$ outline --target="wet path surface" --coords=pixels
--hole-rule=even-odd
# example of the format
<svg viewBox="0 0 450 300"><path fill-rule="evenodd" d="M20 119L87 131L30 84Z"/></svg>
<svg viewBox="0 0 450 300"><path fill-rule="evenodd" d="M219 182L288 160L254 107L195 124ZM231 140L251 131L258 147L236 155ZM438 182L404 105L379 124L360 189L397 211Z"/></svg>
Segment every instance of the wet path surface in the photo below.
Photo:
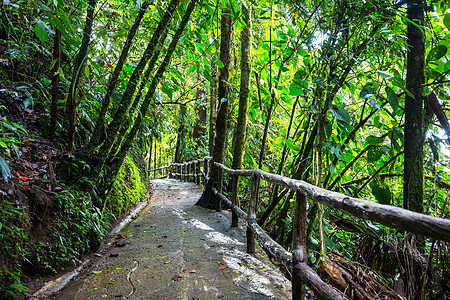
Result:
<svg viewBox="0 0 450 300"><path fill-rule="evenodd" d="M242 229L229 229L230 212L214 212L203 209L194 205L201 195L201 187L191 183L184 183L173 180L153 180L154 191L150 204L143 209L137 218L118 234L109 247L100 253L104 256L92 266L84 271L79 277L61 292L57 299L203 299L291 299L290 282L286 280L260 251L253 257L245 253L245 236Z"/></svg>

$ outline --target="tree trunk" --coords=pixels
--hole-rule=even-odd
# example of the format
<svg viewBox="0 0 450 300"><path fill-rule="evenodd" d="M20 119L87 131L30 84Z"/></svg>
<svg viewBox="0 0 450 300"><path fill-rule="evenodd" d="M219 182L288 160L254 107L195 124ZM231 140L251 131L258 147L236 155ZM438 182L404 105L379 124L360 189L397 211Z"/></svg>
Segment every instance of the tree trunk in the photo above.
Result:
<svg viewBox="0 0 450 300"><path fill-rule="evenodd" d="M126 121L131 104L131 101L136 90L137 85L141 77L143 71L148 61L152 56L154 51L157 46L161 36L170 22L177 6L178 6L179 0L172 0L169 5L159 23L141 59L132 74L129 80L125 91L119 104L117 111L119 115L116 114L112 121L108 126L106 133L106 138L99 151L98 158L99 160L93 171L93 176L99 176L106 160L110 153L112 147L115 143L121 128Z"/></svg>
<svg viewBox="0 0 450 300"><path fill-rule="evenodd" d="M213 154L211 165L210 179L206 188L201 197L196 204L203 207L220 210L220 200L215 197L212 191L212 187L215 185L218 178L218 169L214 164L214 162L222 163L224 160L224 156L226 145L227 120L228 116L229 89L228 82L230 67L230 55L231 23L231 15L230 10L227 6L222 12L221 27L220 59L224 66L220 70L218 93L218 100L219 106L217 116Z"/></svg>
<svg viewBox="0 0 450 300"><path fill-rule="evenodd" d="M99 115L93 132L90 140L88 144L85 148L86 151L89 152L94 148L101 144L101 138L105 133L105 117L108 110L111 99L114 92L119 79L119 76L126 61L130 47L131 47L133 39L135 35L146 10L150 3L144 1L133 25L128 33L128 35L121 53L116 66L111 77L108 85L106 94L102 104L101 110Z"/></svg>
<svg viewBox="0 0 450 300"><path fill-rule="evenodd" d="M92 31L92 27L97 0L89 0L87 11L86 20L84 29L82 42L74 65L72 79L70 86L67 100L66 105L66 109L69 122L68 125L68 140L67 140L69 149L72 149L75 139L76 113L76 94L81 73L86 61L88 48Z"/></svg>
<svg viewBox="0 0 450 300"><path fill-rule="evenodd" d="M106 196L111 189L115 179L128 152L131 147L137 133L141 126L143 119L147 112L155 93L157 87L166 69L170 62L172 55L176 48L179 40L190 18L192 12L198 0L191 0L172 40L169 45L163 61L159 67L154 77L144 100L142 104L136 120L131 130L128 134L117 155L117 158L114 163L110 166L111 172L110 171L111 176L105 179L104 187L107 188L101 194ZM160 147L160 164L161 162L161 145Z"/></svg>
<svg viewBox="0 0 450 300"><path fill-rule="evenodd" d="M215 124L216 120L217 100L217 67L213 62L211 65L211 72L210 95L210 99L209 132L209 153L211 157L213 154L214 142Z"/></svg>
<svg viewBox="0 0 450 300"><path fill-rule="evenodd" d="M53 57L54 65L52 69L52 93L51 112L51 116L50 131L49 136L52 141L56 132L56 125L58 117L58 99L59 93L58 91L60 82L60 78L59 71L61 59L61 52L60 48L61 40L61 32L56 28L55 33L53 51Z"/></svg>
<svg viewBox="0 0 450 300"><path fill-rule="evenodd" d="M185 139L186 135L185 122L186 111L187 109L186 105L181 105L180 108L180 124L178 130L177 141L176 145L174 162L177 163L181 163L184 155L185 149Z"/></svg>
<svg viewBox="0 0 450 300"><path fill-rule="evenodd" d="M242 165L242 161L246 142L246 134L247 122L248 106L249 86L251 66L250 56L251 50L251 29L252 25L251 20L251 8L247 9L243 4L242 8L244 21L246 25L242 30L241 35L241 75L240 86L239 105L238 116L234 139L234 149L233 154L232 169L240 169ZM232 227L238 227L238 216L233 212L232 217ZM238 176L233 176L233 186L238 186L239 178ZM238 205L238 199L234 195L232 200L234 205Z"/></svg>
<svg viewBox="0 0 450 300"><path fill-rule="evenodd" d="M406 94L405 101L405 117L404 140L404 183L403 202L404 208L418 212L423 212L423 136L422 132L423 114L423 102L422 93L423 89L420 86L424 84L425 80L424 71L425 49L425 39L423 33L419 27L423 25L424 19L423 0L408 0L408 6L407 13L409 21L407 26L407 63L406 88L413 96Z"/></svg>

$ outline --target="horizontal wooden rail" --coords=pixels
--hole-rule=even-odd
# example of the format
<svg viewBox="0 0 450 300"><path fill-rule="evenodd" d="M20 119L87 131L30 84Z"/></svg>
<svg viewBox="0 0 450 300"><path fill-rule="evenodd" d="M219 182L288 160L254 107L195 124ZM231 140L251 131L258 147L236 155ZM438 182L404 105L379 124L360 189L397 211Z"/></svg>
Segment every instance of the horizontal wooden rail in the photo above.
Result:
<svg viewBox="0 0 450 300"><path fill-rule="evenodd" d="M261 179L273 184L276 184L297 192L298 191L303 193L310 199L362 219L377 222L386 226L429 237L438 240L442 240L450 242L450 220L441 218L434 217L393 206L380 204L362 199L350 197L340 193L327 190L305 182L266 172L258 169L248 170L247 171ZM224 170L228 169L223 164L216 163L215 165ZM242 175L246 177L251 175Z"/></svg>
<svg viewBox="0 0 450 300"><path fill-rule="evenodd" d="M172 163L168 165L153 169L147 171L154 174L153 179L168 178L176 178L176 179L189 181L190 178L194 178L194 182L201 185L201 178L203 178L203 183L205 186L208 179L209 179L208 164L212 157L206 157L184 163ZM157 171L165 171L163 176L156 177ZM203 169L202 166L202 162L203 164Z"/></svg>
<svg viewBox="0 0 450 300"><path fill-rule="evenodd" d="M433 217L393 206L380 204L323 189L305 182L266 172L258 169L248 170L233 170L219 163L214 163L219 169L219 176L218 189L213 188L213 193L227 206L233 211L233 218L243 219L247 226L247 252L253 253L255 235L259 240L262 248L271 256L285 265L287 269L291 270L293 294L292 299L303 299L305 292L303 287L306 283L320 299L343 299L341 294L325 283L306 263L306 208L307 198L359 218L380 223L388 227L394 228L439 240L450 241L450 220ZM296 203L293 226L293 237L292 254L288 252L271 238L256 222L255 210L256 210L258 188L260 180L281 186L296 193ZM232 199L236 199L237 191L237 184L234 184L236 177L242 176L249 177L251 182L250 191L249 212L245 213L238 206L236 200L232 201L221 193L222 185L222 172L226 172L233 176Z"/></svg>

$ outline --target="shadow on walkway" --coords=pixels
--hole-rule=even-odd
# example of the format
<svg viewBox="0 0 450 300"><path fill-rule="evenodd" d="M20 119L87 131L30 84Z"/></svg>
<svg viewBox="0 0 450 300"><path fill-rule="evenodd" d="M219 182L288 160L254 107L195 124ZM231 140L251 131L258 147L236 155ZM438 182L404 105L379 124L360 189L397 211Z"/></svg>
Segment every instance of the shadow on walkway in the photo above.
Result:
<svg viewBox="0 0 450 300"><path fill-rule="evenodd" d="M138 217L117 235L103 252L104 256L61 292L58 299L200 299L204 300L215 299L291 299L291 284L276 269L260 249L254 257L245 253L245 237L242 229L229 229L231 213L227 211L213 212L201 208L194 205L201 195L201 187L191 183L185 183L172 180L152 180L154 193L150 202L141 212Z"/></svg>

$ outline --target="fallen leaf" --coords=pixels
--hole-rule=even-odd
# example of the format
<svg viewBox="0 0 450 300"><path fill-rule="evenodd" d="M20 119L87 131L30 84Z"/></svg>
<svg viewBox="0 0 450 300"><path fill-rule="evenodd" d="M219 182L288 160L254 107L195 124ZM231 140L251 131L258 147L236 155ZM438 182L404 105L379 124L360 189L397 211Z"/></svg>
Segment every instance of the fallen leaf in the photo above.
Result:
<svg viewBox="0 0 450 300"><path fill-rule="evenodd" d="M172 296L167 299L168 300L175 300L176 298L176 296Z"/></svg>
<svg viewBox="0 0 450 300"><path fill-rule="evenodd" d="M196 270L195 269L191 269L193 270L189 271L189 273L196 273Z"/></svg>
<svg viewBox="0 0 450 300"><path fill-rule="evenodd" d="M165 262L164 263L164 264L168 264L172 261L170 260Z"/></svg>
<svg viewBox="0 0 450 300"><path fill-rule="evenodd" d="M116 237L116 239L124 239L128 236L127 235L123 235L119 233L118 233Z"/></svg>
<svg viewBox="0 0 450 300"><path fill-rule="evenodd" d="M228 266L226 265L222 265L218 268L221 270L226 269L224 268L228 268Z"/></svg>
<svg viewBox="0 0 450 300"><path fill-rule="evenodd" d="M25 176L19 176L18 178L23 181L27 181L29 178Z"/></svg>
<svg viewBox="0 0 450 300"><path fill-rule="evenodd" d="M106 298L108 296L105 294L100 296L103 298Z"/></svg>
<svg viewBox="0 0 450 300"><path fill-rule="evenodd" d="M174 281L178 281L182 279L182 276L178 275L175 276L171 279Z"/></svg>
<svg viewBox="0 0 450 300"><path fill-rule="evenodd" d="M108 283L108 284L112 284L110 285L115 284L115 281L114 280L110 280Z"/></svg>
<svg viewBox="0 0 450 300"><path fill-rule="evenodd" d="M103 272L102 271L93 271L94 274L98 274Z"/></svg>
<svg viewBox="0 0 450 300"><path fill-rule="evenodd" d="M142 213L146 214L150 212L149 211L145 211Z"/></svg>
<svg viewBox="0 0 450 300"><path fill-rule="evenodd" d="M264 268L262 270L265 272L268 270Z"/></svg>
<svg viewBox="0 0 450 300"><path fill-rule="evenodd" d="M163 247L163 245L158 245L157 248L159 248Z"/></svg>

